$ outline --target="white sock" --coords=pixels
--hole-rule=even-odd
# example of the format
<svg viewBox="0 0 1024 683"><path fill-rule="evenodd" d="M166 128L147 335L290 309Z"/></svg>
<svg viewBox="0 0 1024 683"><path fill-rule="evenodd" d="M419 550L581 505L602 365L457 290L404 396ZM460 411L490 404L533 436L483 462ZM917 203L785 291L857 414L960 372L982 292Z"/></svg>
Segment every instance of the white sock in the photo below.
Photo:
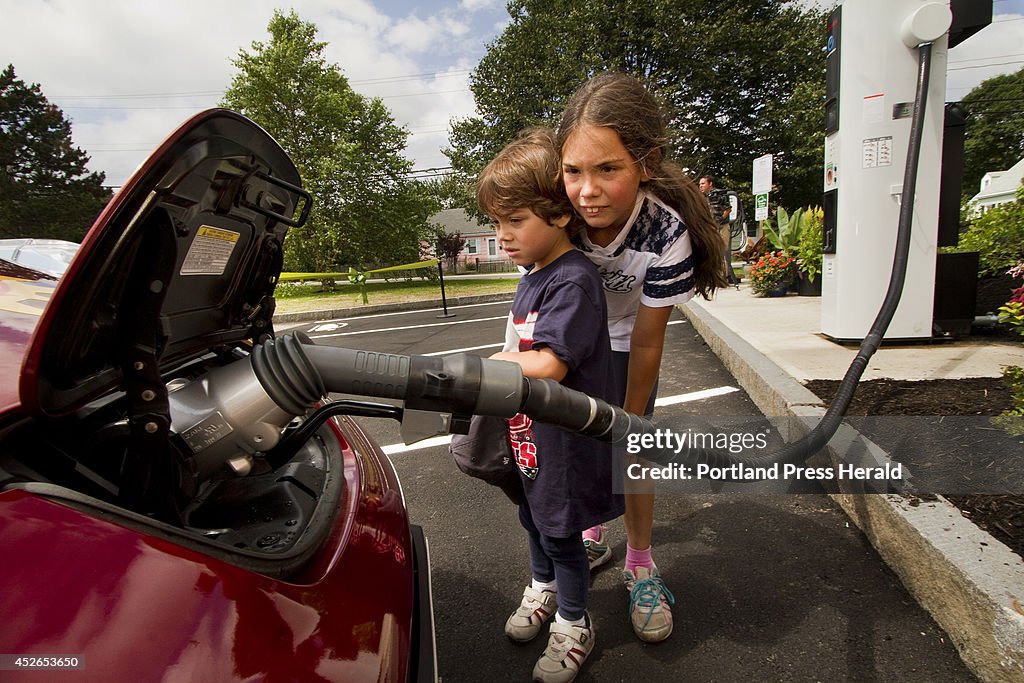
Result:
<svg viewBox="0 0 1024 683"><path fill-rule="evenodd" d="M549 582L544 582L534 578L532 580L531 587L535 590L542 592L557 592L557 580L553 580Z"/></svg>
<svg viewBox="0 0 1024 683"><path fill-rule="evenodd" d="M569 620L563 617L560 612L556 612L555 618L556 622L563 625L567 625L579 627L588 627L586 615L578 620Z"/></svg>

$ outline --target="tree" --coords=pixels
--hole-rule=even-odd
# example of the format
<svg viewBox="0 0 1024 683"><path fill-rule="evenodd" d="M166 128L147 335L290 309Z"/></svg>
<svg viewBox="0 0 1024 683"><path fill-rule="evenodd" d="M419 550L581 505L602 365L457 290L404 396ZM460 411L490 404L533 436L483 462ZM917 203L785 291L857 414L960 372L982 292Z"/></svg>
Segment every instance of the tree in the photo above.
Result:
<svg viewBox="0 0 1024 683"><path fill-rule="evenodd" d="M978 274L982 276L997 277L1004 275L1011 268L1024 260L1024 183L1017 188L1015 201L991 207L983 214L974 218L960 235L956 251L965 252L978 252L979 256Z"/></svg>
<svg viewBox="0 0 1024 683"><path fill-rule="evenodd" d="M438 202L439 210L458 208L462 207L463 199L471 190L460 176L455 173L448 173L440 176L420 181L427 193Z"/></svg>
<svg viewBox="0 0 1024 683"><path fill-rule="evenodd" d="M413 261L418 257L420 241L428 235L427 220L438 205L420 185L406 178L413 164L402 156L409 133L398 125L378 98L368 99L354 92L336 65L327 64L322 56L326 43L316 41L316 25L301 21L294 11L286 15L277 10L268 24L269 43L252 42L252 52L241 51L233 63L238 70L222 102L252 118L274 136L296 164L305 187L313 194L314 206L306 226L290 231L285 248L286 269L322 272L353 266L361 270Z"/></svg>
<svg viewBox="0 0 1024 683"><path fill-rule="evenodd" d="M984 81L963 98L961 105L968 113L964 147L964 170L963 193L966 199L978 192L981 179L987 172L1008 169L1024 156L1024 68L1012 74L1001 75Z"/></svg>
<svg viewBox="0 0 1024 683"><path fill-rule="evenodd" d="M37 83L29 86L17 78L13 65L8 65L0 74L0 237L32 237L80 241L110 197L110 192L103 187L104 173L87 172L88 155L72 144L70 123L59 108L49 102Z"/></svg>
<svg viewBox="0 0 1024 683"><path fill-rule="evenodd" d="M466 245L467 240L461 236L461 232L457 231L449 233L439 230L435 240L435 250L436 256L446 262L451 272L456 274L457 270L458 257Z"/></svg>
<svg viewBox="0 0 1024 683"><path fill-rule="evenodd" d="M453 167L466 177L473 177L519 129L529 125L555 125L567 99L587 77L605 70L625 71L643 80L663 102L669 117L670 143L674 158L695 175L710 173L719 176L724 187L739 190L749 189L752 159L767 153L775 155L780 200L792 207L821 200L820 168L824 139L820 99L824 91L823 13L787 0L737 0L727 3L710 3L705 0L637 0L628 4L613 0L513 0L509 5L510 22L475 69L470 80L479 115L453 123L447 153ZM808 107L809 115L797 115L790 106ZM475 213L473 203L465 196L464 207Z"/></svg>

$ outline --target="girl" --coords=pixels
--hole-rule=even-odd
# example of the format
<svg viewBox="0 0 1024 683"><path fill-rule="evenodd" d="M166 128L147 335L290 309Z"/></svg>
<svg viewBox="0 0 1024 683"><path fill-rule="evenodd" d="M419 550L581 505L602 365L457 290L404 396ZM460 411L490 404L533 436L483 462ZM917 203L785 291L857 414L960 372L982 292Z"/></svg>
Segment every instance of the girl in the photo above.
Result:
<svg viewBox="0 0 1024 683"><path fill-rule="evenodd" d="M663 114L653 95L635 78L618 72L595 76L571 97L557 130L557 144L561 154L563 182L572 205L587 224L576 244L601 271L608 303L608 322L613 354L613 396L624 409L638 415L652 415L667 322L675 305L686 302L696 293L708 299L718 287L727 286L722 243L705 197L677 165L667 160L667 139ZM630 594L631 621L637 637L648 642L663 641L672 632L672 595L658 573L651 555L654 489L635 487L627 477L625 524L627 536L627 554L623 577ZM592 568L611 560L610 549L603 539L603 528L598 526L583 532Z"/></svg>

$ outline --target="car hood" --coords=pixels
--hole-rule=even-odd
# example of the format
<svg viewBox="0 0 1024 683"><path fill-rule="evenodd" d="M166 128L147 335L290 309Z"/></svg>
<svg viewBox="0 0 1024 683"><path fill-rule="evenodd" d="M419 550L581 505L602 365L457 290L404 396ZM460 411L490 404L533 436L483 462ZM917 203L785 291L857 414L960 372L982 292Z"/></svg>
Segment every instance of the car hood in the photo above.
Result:
<svg viewBox="0 0 1024 683"><path fill-rule="evenodd" d="M238 113L216 108L193 116L166 139L102 211L55 290L34 330L20 374L20 403L29 412L56 415L66 413L117 387L127 391L143 377L152 383L168 365L181 363L215 349L256 341L272 332L273 291L282 266L283 242L287 228L304 222L311 204L292 161L268 133Z"/></svg>

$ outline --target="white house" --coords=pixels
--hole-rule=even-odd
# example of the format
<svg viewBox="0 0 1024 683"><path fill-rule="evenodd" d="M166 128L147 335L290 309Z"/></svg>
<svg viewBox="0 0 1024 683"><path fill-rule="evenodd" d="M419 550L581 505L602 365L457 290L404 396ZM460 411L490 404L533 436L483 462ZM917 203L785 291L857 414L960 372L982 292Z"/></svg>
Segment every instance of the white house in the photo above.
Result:
<svg viewBox="0 0 1024 683"><path fill-rule="evenodd" d="M970 201L976 215L980 215L995 206L1015 201L1017 190L1024 178L1024 159L1022 159L1009 169L1004 171L992 171L985 174L981 180L979 193L972 197Z"/></svg>

